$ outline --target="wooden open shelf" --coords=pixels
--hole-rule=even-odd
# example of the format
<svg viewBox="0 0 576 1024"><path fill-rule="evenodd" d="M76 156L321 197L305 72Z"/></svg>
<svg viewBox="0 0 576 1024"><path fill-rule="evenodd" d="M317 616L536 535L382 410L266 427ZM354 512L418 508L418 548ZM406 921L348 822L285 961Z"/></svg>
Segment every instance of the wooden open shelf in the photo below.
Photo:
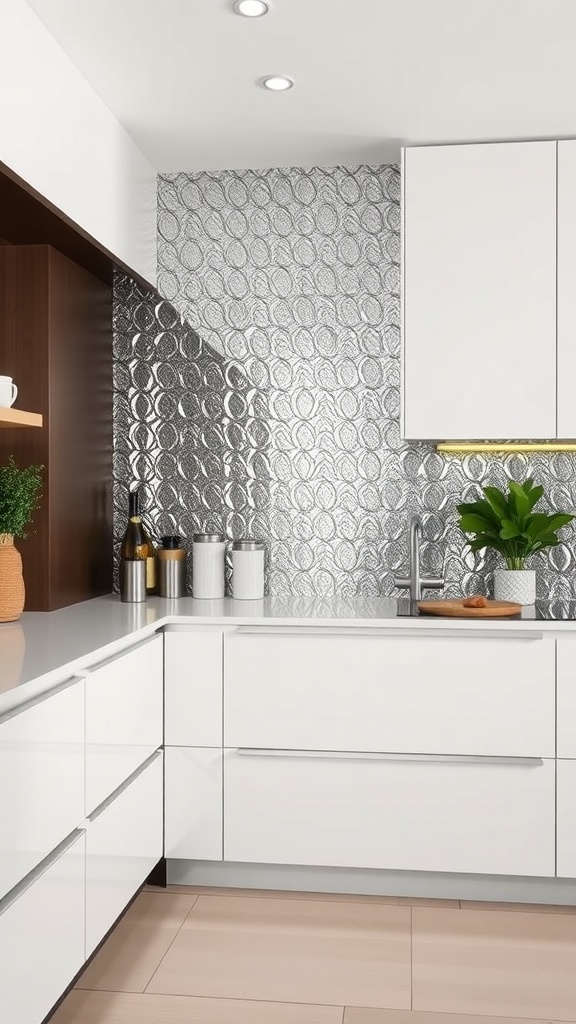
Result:
<svg viewBox="0 0 576 1024"><path fill-rule="evenodd" d="M43 416L40 414L7 407L0 407L0 428L13 427L19 426L24 427L42 427L43 423Z"/></svg>

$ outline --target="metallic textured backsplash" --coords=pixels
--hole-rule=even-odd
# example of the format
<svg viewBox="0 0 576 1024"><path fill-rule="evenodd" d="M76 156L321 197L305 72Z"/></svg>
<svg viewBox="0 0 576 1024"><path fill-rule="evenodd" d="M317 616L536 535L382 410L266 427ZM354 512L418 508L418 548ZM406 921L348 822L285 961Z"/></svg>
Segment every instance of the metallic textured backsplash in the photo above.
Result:
<svg viewBox="0 0 576 1024"><path fill-rule="evenodd" d="M436 574L444 569L448 594L486 590L493 561L470 554L455 524L455 504L476 494L478 484L534 476L547 487L552 509L573 510L576 506L576 459L572 455L441 456L428 445L405 445L399 438L400 180L398 167L321 168L165 175L159 179L159 286L164 301L142 291L128 278L118 275L115 288L115 495L117 539L125 519L127 482L135 476L146 484L149 520L157 534L178 531L189 539L197 529L223 529L231 538L254 534L268 541L268 588L273 595L393 594L393 575L406 565L408 516L419 511L425 525L424 568ZM540 596L576 597L573 543L533 560L540 571ZM463 381L473 379L473 367L463 367Z"/></svg>

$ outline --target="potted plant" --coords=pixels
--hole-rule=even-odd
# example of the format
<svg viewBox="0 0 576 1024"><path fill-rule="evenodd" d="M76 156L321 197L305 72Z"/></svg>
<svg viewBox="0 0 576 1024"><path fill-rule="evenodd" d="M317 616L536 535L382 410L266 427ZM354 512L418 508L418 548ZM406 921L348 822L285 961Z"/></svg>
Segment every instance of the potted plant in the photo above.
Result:
<svg viewBox="0 0 576 1024"><path fill-rule="evenodd" d="M39 504L42 466L30 466L26 468L19 468L11 457L8 464L0 467L0 622L7 622L17 620L23 611L25 595L21 557L14 545L14 537L26 537L25 530Z"/></svg>
<svg viewBox="0 0 576 1024"><path fill-rule="evenodd" d="M534 604L536 597L536 572L525 568L526 559L537 552L560 544L556 533L575 518L573 514L534 512L534 508L544 493L544 487L534 485L533 479L529 478L522 484L512 481L508 483L508 492L490 486L482 488L484 498L477 501L462 503L456 507L460 516L459 525L463 533L475 535L469 546L474 553L490 547L504 557L507 568L494 570L494 596L496 600L508 600L523 604Z"/></svg>

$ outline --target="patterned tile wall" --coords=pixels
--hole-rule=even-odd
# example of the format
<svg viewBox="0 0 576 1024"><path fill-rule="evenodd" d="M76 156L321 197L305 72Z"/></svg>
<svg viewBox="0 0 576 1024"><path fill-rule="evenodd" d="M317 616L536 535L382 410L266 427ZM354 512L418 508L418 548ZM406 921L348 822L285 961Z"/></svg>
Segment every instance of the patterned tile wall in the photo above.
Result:
<svg viewBox="0 0 576 1024"><path fill-rule="evenodd" d="M416 511L424 520L423 568L447 576L447 595L487 589L492 559L471 555L455 523L455 505L488 481L499 484L531 474L547 486L551 508L576 508L576 460L572 455L442 457L428 445L404 444L399 436L399 271L400 251L399 170L396 166L325 168L164 175L159 181L159 286L163 301L141 291L129 278L118 276L115 289L116 489L117 535L122 526L128 481L135 476L147 485L149 518L157 534L178 529L189 539L196 529L221 528L231 537L255 534L268 540L268 588L273 595L394 594L393 576L407 564L407 520ZM540 569L540 593L558 598L576 597L574 548L563 545L534 562Z"/></svg>

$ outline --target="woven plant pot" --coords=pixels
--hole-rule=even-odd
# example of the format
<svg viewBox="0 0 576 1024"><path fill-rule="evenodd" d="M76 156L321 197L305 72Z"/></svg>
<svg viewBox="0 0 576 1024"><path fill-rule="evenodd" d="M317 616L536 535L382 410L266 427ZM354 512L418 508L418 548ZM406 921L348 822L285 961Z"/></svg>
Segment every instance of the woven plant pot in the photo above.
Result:
<svg viewBox="0 0 576 1024"><path fill-rule="evenodd" d="M531 605L535 603L536 597L536 570L521 570L495 569L494 574L494 596L496 600L517 602L522 605Z"/></svg>
<svg viewBox="0 0 576 1024"><path fill-rule="evenodd" d="M9 622L17 620L21 615L24 608L25 592L22 570L22 560L20 554L15 547L13 536L8 534L0 534L0 622Z"/></svg>

